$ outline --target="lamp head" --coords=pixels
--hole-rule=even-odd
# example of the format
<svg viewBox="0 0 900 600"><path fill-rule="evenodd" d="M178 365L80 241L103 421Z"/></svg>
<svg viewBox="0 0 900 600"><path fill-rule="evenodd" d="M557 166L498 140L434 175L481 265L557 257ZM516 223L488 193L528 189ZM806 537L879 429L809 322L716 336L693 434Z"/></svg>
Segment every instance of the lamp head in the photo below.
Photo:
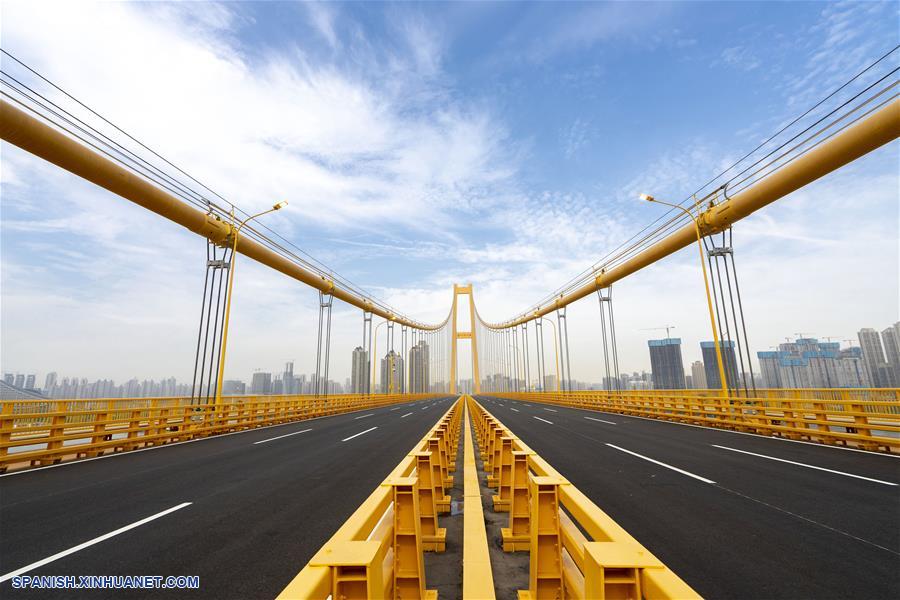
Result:
<svg viewBox="0 0 900 600"><path fill-rule="evenodd" d="M655 199L654 197L648 194L644 193L643 193L639 195L640 200L652 202L656 200Z"/></svg>
<svg viewBox="0 0 900 600"><path fill-rule="evenodd" d="M279 210L284 207L288 205L287 201L281 201L273 205L273 210Z"/></svg>

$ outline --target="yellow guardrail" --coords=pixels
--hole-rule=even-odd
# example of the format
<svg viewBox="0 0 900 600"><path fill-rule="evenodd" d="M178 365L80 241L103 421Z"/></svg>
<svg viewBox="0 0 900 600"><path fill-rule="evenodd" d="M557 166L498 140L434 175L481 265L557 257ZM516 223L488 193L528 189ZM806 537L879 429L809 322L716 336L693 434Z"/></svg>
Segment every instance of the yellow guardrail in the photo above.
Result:
<svg viewBox="0 0 900 600"><path fill-rule="evenodd" d="M64 459L89 457L182 441L223 433L379 407L404 402L434 398L440 394L410 394L372 395L299 396L227 396L221 404L191 404L191 399L182 397L72 400L0 400L0 473L12 465L31 466L59 462Z"/></svg>
<svg viewBox="0 0 900 600"><path fill-rule="evenodd" d="M348 519L278 596L279 600L306 600L330 598L344 600L395 598L437 598L436 591L426 589L423 551L444 552L446 544L446 529L438 527L437 514L450 512L450 496L445 494L445 487L452 486L462 413L461 399L454 404L379 486Z"/></svg>
<svg viewBox="0 0 900 600"><path fill-rule="evenodd" d="M493 600L495 596L494 584L488 546L488 543L471 427L469 418L468 403L469 398L467 395L465 412L463 417L465 433L464 444L464 515L463 538L463 599Z"/></svg>
<svg viewBox="0 0 900 600"><path fill-rule="evenodd" d="M501 530L504 551L530 550L529 587L519 591L519 599L569 598L596 600L626 598L682 599L699 598L697 593L530 448L472 398L467 398L468 407L472 415L489 487L499 488L494 500L495 509L509 512L509 527Z"/></svg>
<svg viewBox="0 0 900 600"><path fill-rule="evenodd" d="M503 398L644 417L721 428L833 445L838 444L873 451L900 452L900 389L883 390L868 390L876 399L860 399L862 393L858 390L819 390L820 397L793 397L790 390L771 390L771 396L739 397L698 393L694 391L602 392L594 391L517 393L489 392L493 396Z"/></svg>

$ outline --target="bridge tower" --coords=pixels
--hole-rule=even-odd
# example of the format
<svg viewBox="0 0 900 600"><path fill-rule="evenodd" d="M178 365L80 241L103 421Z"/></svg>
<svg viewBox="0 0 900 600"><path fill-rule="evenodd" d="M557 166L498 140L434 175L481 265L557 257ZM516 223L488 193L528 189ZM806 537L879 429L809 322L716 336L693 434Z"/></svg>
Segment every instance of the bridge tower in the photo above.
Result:
<svg viewBox="0 0 900 600"><path fill-rule="evenodd" d="M460 285L454 283L453 290L452 315L452 334L450 376L450 394L457 394L457 375L458 339L471 339L472 374L475 394L480 393L480 375L478 367L478 354L476 334L476 317L474 301L471 284ZM470 328L467 332L458 332L458 296L468 296Z"/></svg>

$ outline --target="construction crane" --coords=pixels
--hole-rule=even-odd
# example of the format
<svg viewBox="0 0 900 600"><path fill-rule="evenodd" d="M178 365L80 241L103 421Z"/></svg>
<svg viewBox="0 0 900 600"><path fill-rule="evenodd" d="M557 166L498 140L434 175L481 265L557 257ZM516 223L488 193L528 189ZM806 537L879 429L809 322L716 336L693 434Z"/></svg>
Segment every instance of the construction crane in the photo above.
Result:
<svg viewBox="0 0 900 600"><path fill-rule="evenodd" d="M670 338L670 334L669 333L670 329L675 329L676 327L672 325L668 325L670 326L663 326L651 328L646 328L642 329L643 331L654 330L661 330L665 329L666 331L666 339Z"/></svg>

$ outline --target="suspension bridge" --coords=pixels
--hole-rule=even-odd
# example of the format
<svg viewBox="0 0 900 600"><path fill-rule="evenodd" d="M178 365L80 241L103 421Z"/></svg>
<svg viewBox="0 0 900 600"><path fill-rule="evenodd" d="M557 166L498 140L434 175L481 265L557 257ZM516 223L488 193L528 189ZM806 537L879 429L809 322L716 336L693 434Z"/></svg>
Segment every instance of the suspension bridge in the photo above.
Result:
<svg viewBox="0 0 900 600"><path fill-rule="evenodd" d="M235 206L20 62L53 96L4 69L0 123L1 139L207 240L206 267L190 397L3 400L0 418L0 588L4 597L139 596L234 598L694 598L896 598L900 593L900 529L896 518L900 487L900 390L888 388L756 389L731 231L742 219L897 139L900 131L896 70L875 63L769 139L584 272L521 313L499 322L484 321L471 283L453 285L445 320L429 324L403 314L313 259ZM702 310L709 315L720 385L704 390L620 390L613 285L679 251L698 253L707 292ZM232 286L239 258L262 264L314 291L319 297L315 391L309 395L236 396L223 394ZM594 295L602 317L596 355L606 376L604 390L576 391L572 380L567 307ZM328 393L333 302L354 306L360 314L363 390L353 394ZM386 327L388 387L376 392L374 367L380 326ZM460 394L458 366L463 345L471 348L472 389ZM645 193L646 202L667 203Z"/></svg>

